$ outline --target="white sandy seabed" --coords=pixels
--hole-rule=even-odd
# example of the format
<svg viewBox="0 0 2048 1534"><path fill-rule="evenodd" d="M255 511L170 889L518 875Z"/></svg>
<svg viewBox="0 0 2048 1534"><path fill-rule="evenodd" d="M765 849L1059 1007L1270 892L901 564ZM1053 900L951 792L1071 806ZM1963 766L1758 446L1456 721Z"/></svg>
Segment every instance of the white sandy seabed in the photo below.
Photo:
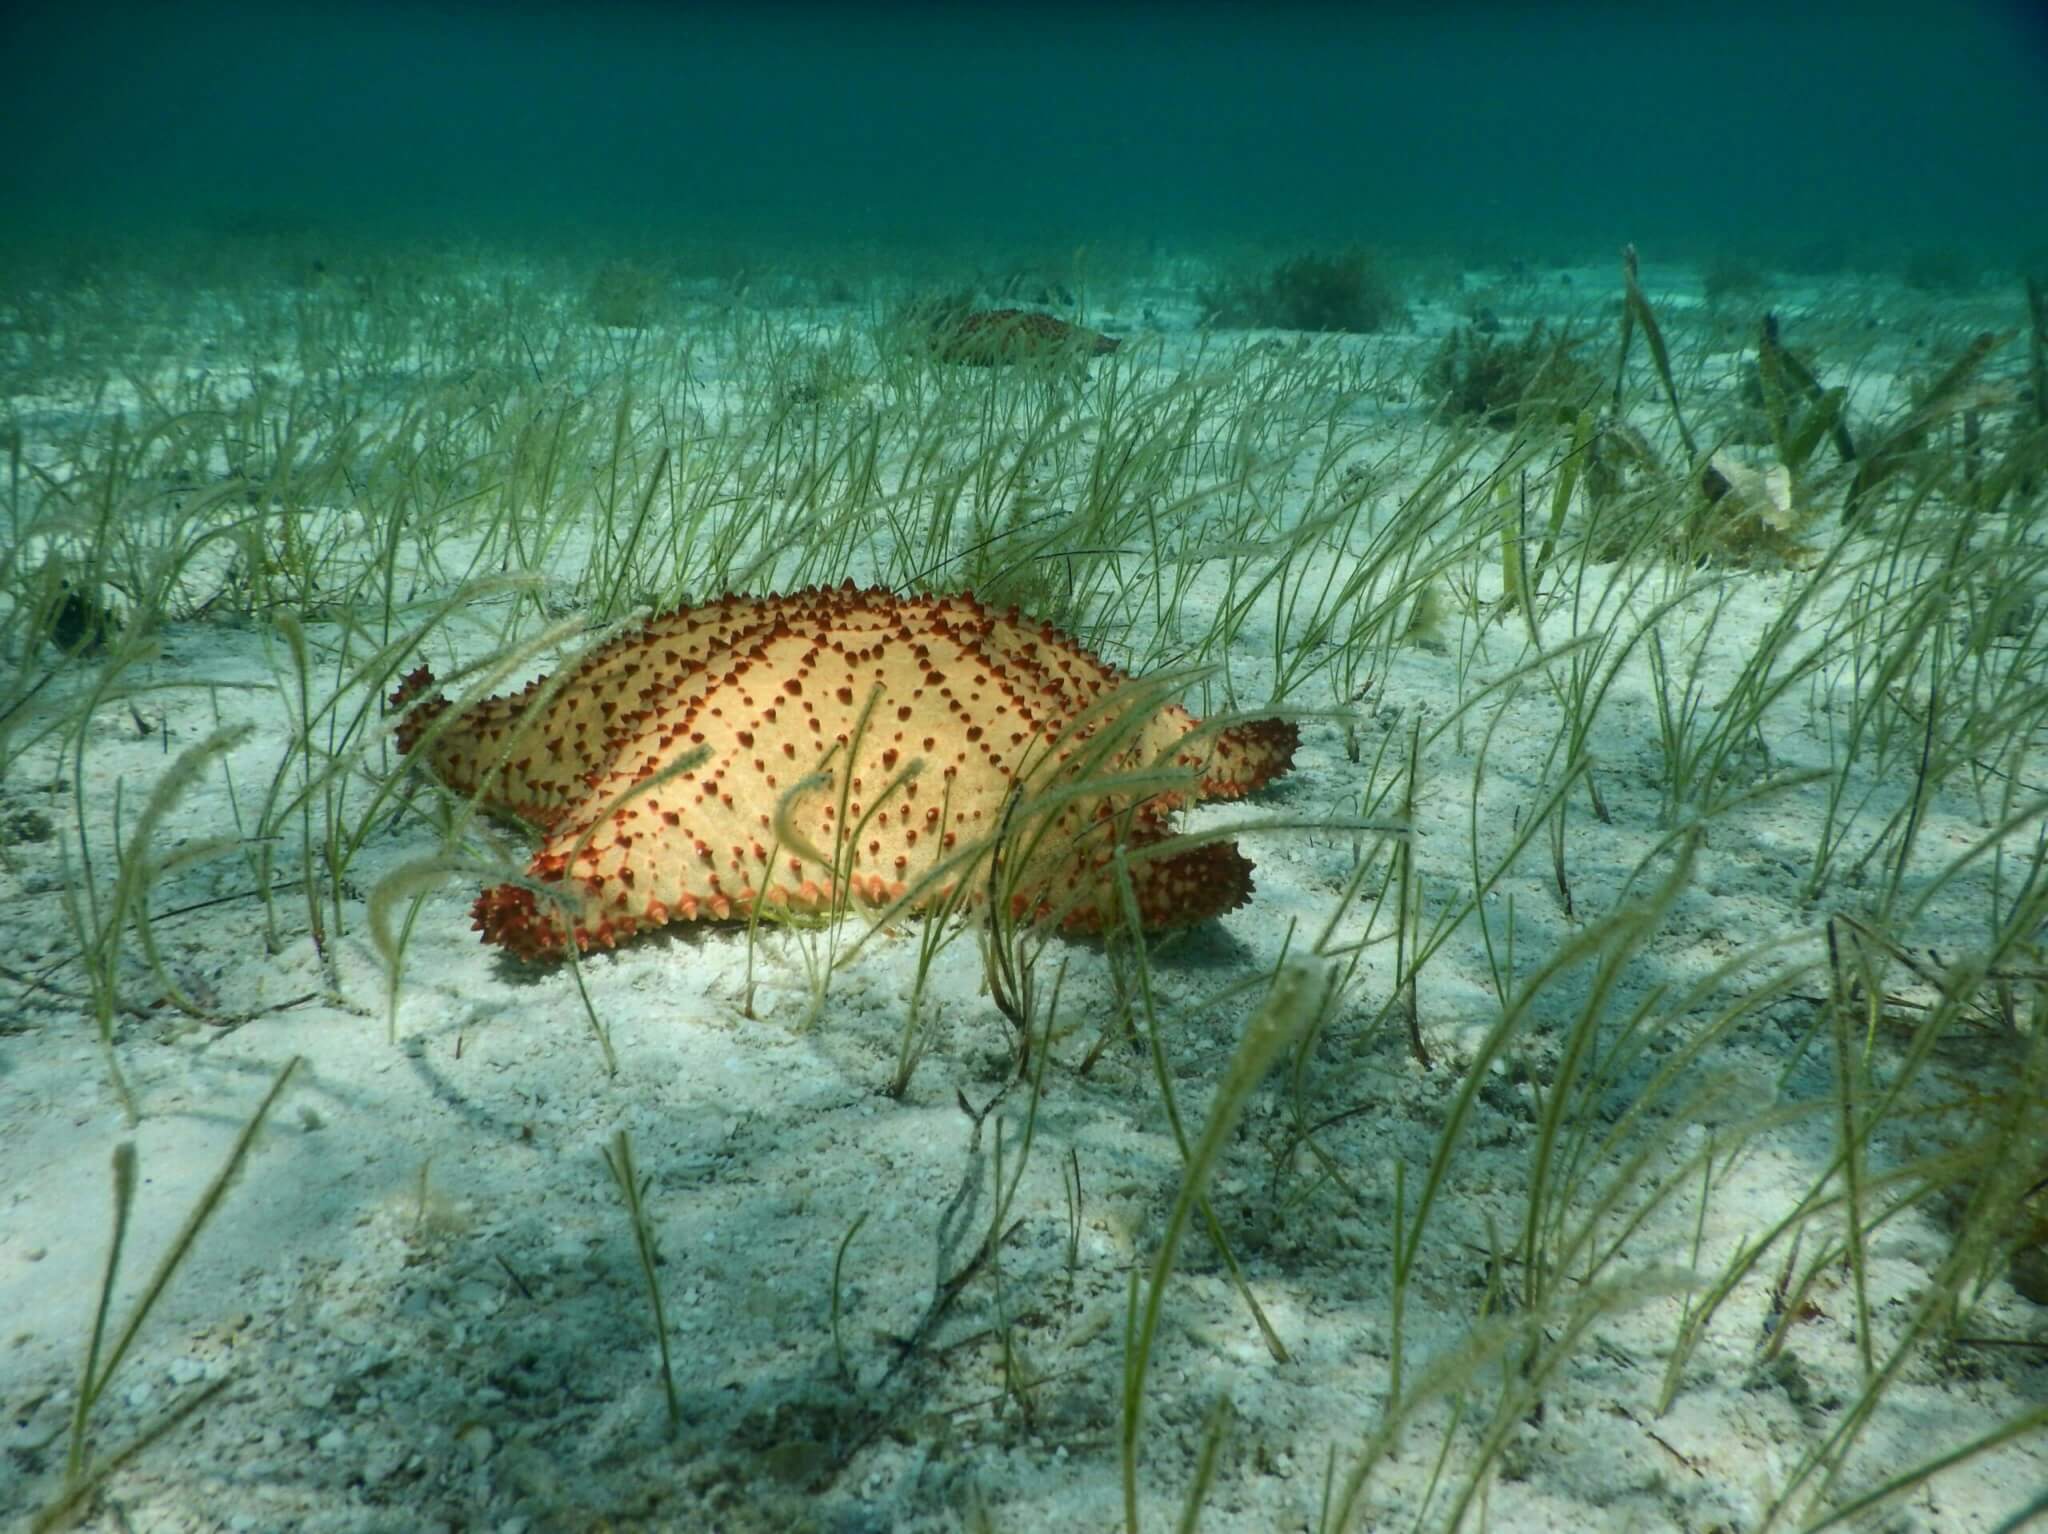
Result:
<svg viewBox="0 0 2048 1534"><path fill-rule="evenodd" d="M884 1096L918 959L916 922L872 939L809 1018L808 934L764 933L747 1017L747 934L727 927L676 928L587 961L583 972L620 1066L608 1075L569 969L523 968L475 942L461 881L429 898L412 935L394 1032L359 890L328 943L346 1007L334 1004L298 905L273 953L253 897L158 918L172 971L240 1025L211 1027L164 1006L122 1016L116 1049L144 1117L124 1120L69 965L58 838L16 841L0 871L7 968L52 989L11 986L0 1041L1 1510L29 1509L54 1494L111 1230L112 1148L134 1143L140 1188L113 1310L119 1323L285 1061L301 1061L247 1162L118 1372L92 1436L109 1453L212 1381L221 1393L111 1477L83 1520L92 1530L1103 1529L1121 1526L1119 1397L1129 1273L1152 1259L1182 1168L1145 1052L1114 1043L1085 1076L1073 1067L1114 1005L1100 949L1055 942L1073 1039L1057 1047L999 1265L983 1266L927 1329L933 1300L986 1234L1000 1120L1011 1175L1025 1106L1016 1092L978 1129L970 1114L1006 1081L1012 1052L969 934L937 961L938 1042L900 1101ZM1378 1013L1389 958L1375 959L1325 1049L1352 1053L1349 1110L1325 1129L1354 1186L1313 1189L1276 1081L1255 1100L1212 1189L1217 1213L1288 1359L1272 1357L1207 1238L1192 1233L1165 1301L1141 1443L1146 1528L1176 1517L1217 1398L1232 1405L1204 1529L1316 1529L1329 1455L1341 1473L1376 1427L1389 1383L1394 1166L1417 1184L1473 1043L1498 1010L1478 940L1459 935L1424 976L1421 1013L1440 1060L1425 1072ZM1744 1532L1862 1387L1847 1276L1825 1278L1782 1353L1762 1363L1774 1259L1726 1305L1664 1414L1654 1408L1687 1299L1662 1293L1602 1318L1510 1438L1468 1528ZM1252 905L1159 949L1153 974L1182 1112L1198 1125L1244 1016L1199 1000L1271 967L1292 923L1317 931L1353 863L1348 833L1245 835L1259 872ZM152 693L94 719L84 793L105 826L118 782L133 805L179 750L222 722L257 726L229 760L236 784L266 782L290 725L271 650L251 630L195 623L166 632L154 674L219 680L215 693ZM2020 1414L2048 1395L2043 1314L2000 1281L1981 1298L1971 1329L2013 1344L1928 1351L1893 1384L1844 1477L1854 1490ZM1488 1221L1513 1232L1529 1153L1530 1089L1506 1076L1482 1093L1404 1321L1410 1370L1454 1345L1486 1301ZM1790 797L1717 830L1650 952L1665 984L1696 977L1741 948L1820 921L1798 903L1813 802ZM1683 1200L1632 1237L1634 1261L1720 1268L1821 1175L1834 1141L1822 1114L1753 1142L1724 1168L1704 1227ZM1577 909L1595 912L1660 833L1648 683L1636 678L1604 709L1595 741L1613 824L1575 819ZM2048 1444L2022 1438L1856 1526L1953 1534L1994 1528L2048 1483ZM1361 1528L1410 1528L1449 1435L1448 1485L1477 1441L1498 1377L1480 1375L1463 1399L1422 1410L1374 1481ZM1827 1094L1825 1053L1795 1059L1812 998L1782 1002L1716 1058L1753 1096ZM1476 730L1434 746L1417 827L1425 874L1466 877ZM1536 800L1556 720L1535 692L1500 719L1488 743L1482 824L1505 825ZM671 1436L634 1234L601 1153L625 1130L645 1179L681 1415ZM1298 819L1345 814L1361 780L1336 723L1310 719L1295 772L1255 807ZM1871 1237L1871 1324L1885 1328L1946 1252L1952 1232L1916 1212ZM1405 651L1367 704L1366 746L1455 694L1457 644ZM1732 668L1797 576L1747 571L1712 637L1716 668ZM1524 955L1543 953L1569 932L1540 853L1508 880ZM358 861L363 884L435 847L428 825L398 817ZM233 830L221 772L182 801L165 842ZM159 910L247 890L246 867L187 874L156 894ZM6 786L8 810L74 814L33 759ZM1471 672L1498 675L1520 656L1517 626L1494 627ZM1938 805L1925 835L1953 846L1977 833L1967 805ZM1246 628L1237 684L1256 698L1265 615ZM1789 762L1825 756L1796 720L1771 747ZM1415 344L1453 317L1418 305ZM1412 425L1416 405L1362 405Z"/></svg>

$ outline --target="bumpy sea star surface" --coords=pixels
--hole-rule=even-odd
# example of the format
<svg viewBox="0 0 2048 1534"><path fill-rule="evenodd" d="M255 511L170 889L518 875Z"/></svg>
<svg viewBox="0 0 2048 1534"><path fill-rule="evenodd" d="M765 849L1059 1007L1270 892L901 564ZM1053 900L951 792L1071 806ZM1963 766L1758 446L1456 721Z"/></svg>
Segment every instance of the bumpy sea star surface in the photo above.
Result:
<svg viewBox="0 0 2048 1534"><path fill-rule="evenodd" d="M568 673L455 713L424 666L405 679L390 701L408 710L397 735L447 786L544 833L529 879L485 890L473 911L483 937L524 958L558 958L572 940L584 951L675 920L743 917L758 904L798 913L931 905L952 891L979 902L989 884L991 847L1014 915L1088 933L1121 920L1113 854L1123 847L1142 924L1154 930L1198 923L1241 905L1251 894L1251 863L1225 841L1145 855L1171 833L1171 811L1192 798L1239 798L1289 769L1297 737L1293 724L1266 720L1198 734L1196 718L1144 682L1126 677L1050 625L987 609L968 595L904 597L850 585L762 597L733 596L669 613L590 652ZM1155 783L1091 786L1109 776L1157 769L1177 775Z"/></svg>
<svg viewBox="0 0 2048 1534"><path fill-rule="evenodd" d="M1105 355L1116 351L1122 341L1042 313L1016 309L973 311L944 318L935 328L932 339L933 352L943 361L985 366L1045 357Z"/></svg>

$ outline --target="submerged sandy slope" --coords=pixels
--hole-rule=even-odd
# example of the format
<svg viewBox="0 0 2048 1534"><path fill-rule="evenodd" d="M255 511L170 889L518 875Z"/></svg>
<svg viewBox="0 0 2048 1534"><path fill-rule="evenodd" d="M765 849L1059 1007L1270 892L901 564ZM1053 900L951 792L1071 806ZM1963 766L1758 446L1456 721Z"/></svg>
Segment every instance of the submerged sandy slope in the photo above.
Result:
<svg viewBox="0 0 2048 1534"><path fill-rule="evenodd" d="M525 968L475 942L467 877L441 884L419 910L394 1008L368 926L367 890L438 843L425 817L386 814L352 869L324 975L297 887L278 895L274 944L242 854L176 874L155 891L158 938L178 984L237 1023L222 1027L155 1004L119 1015L114 1050L144 1117L129 1127L108 1084L64 914L59 836L17 838L0 873L8 984L0 1036L0 1511L24 1511L53 1495L110 1232L112 1148L133 1141L141 1184L113 1312L122 1317L280 1069L300 1062L244 1168L118 1372L92 1438L110 1453L209 1381L225 1389L108 1481L83 1523L94 1530L1101 1529L1121 1525L1119 1394L1128 1275L1153 1257L1182 1167L1145 1051L1114 1038L1085 1075L1077 1067L1119 1005L1100 946L1054 942L1062 1026L999 1260L949 1289L988 1233L995 1175L1014 1176L1027 1105L1020 1089L976 1125L1007 1077L1012 1045L968 933L934 961L938 1038L900 1101L880 1093L892 1073L920 957L917 922L876 934L811 1005L827 934L682 926L586 961L583 978L619 1065L609 1074L570 970ZM1348 1193L1294 1146L1279 1081L1253 1100L1213 1187L1215 1210L1289 1359L1275 1361L1199 1228L1166 1295L1141 1443L1147 1528L1176 1517L1215 1401L1233 1408L1203 1528L1315 1529L1331 1455L1341 1476L1376 1427L1390 1382L1395 1166L1413 1197L1470 1055L1498 1008L1484 947L1469 927L1424 972L1419 1009L1439 1064L1425 1072L1379 1015L1394 960L1375 943L1320 1047L1316 1105ZM1663 1291L1602 1317L1508 1442L1472 1528L1747 1531L1862 1388L1847 1273L1830 1270L1776 1361L1759 1361L1778 1257L1730 1298L1661 1417L1656 1402L1686 1300ZM253 628L191 622L166 632L151 678L188 683L94 715L82 793L101 844L178 753L224 723L255 728L172 812L159 843L228 835L291 731L278 645ZM1151 972L1180 1110L1196 1131L1249 1004L1209 1001L1321 932L1354 864L1350 831L1249 830L1238 839L1258 867L1252 905L1159 948ZM1801 789L1717 826L1666 922L1624 978L1619 1006L1781 935L1811 958L1825 911L1799 902L1821 799ZM1561 910L1542 837L1489 903L1524 973L1617 899L1664 835L1652 692L1636 668L1621 679L1591 742L1612 824L1573 808L1568 853L1577 921ZM1842 1480L1854 1492L2048 1398L2044 1316L2000 1279L1981 1296L1969 1330L1999 1343L1920 1353L1891 1387ZM1533 1088L1504 1068L1480 1095L1406 1307L1407 1369L1455 1347L1487 1303L1489 1229L1514 1239L1532 1150ZM1204 807L1195 824L1351 815L1375 750L1522 658L1520 623L1463 629L1454 613L1436 644L1405 647L1360 706L1363 765L1331 719L1306 720L1295 774L1254 807ZM1537 802L1560 715L1540 685L1428 748L1416 829L1426 890L1470 879L1472 827L1495 849ZM1835 1132L1818 1111L1718 1162L1709 1213L1677 1199L1628 1239L1630 1271L1721 1269L1824 1174ZM1809 1036L1818 981L1810 976L1714 1054L1732 1094L1713 1123L1676 1125L1646 1177L1742 1111L1829 1099L1832 1056ZM1448 1488L1475 1451L1499 1375L1422 1409L1372 1483L1367 1527L1411 1525L1449 1438ZM2048 1444L2017 1440L1892 1509L1887 1530L1989 1531L2048 1482ZM1880 1349L1953 1235L1918 1211L1872 1235L1867 1280ZM641 1267L604 1151L624 1131L645 1179L681 1416L670 1436ZM1798 577L1764 568L1731 577L1703 673L1716 697ZM47 750L16 764L4 802L67 833L77 807ZM1802 693L1768 743L1780 766L1825 762L1826 700ZM1238 697L1263 700L1273 666L1270 603L1249 616L1230 661ZM1394 396L1356 407L1362 462L1413 436L1421 407ZM1979 888L1936 903L1915 942L1953 949L1979 936ZM1960 794L1929 805L1924 846L1952 852L1982 833L1977 808ZM1166 368L1194 347L1166 283L1115 319L1154 309ZM1454 316L1448 303L1416 306L1416 335L1340 345L1426 347ZM491 614L452 627L440 660L489 652ZM1990 1041L1953 1073L2002 1069ZM1195 585L1198 605L1227 595L1213 567Z"/></svg>

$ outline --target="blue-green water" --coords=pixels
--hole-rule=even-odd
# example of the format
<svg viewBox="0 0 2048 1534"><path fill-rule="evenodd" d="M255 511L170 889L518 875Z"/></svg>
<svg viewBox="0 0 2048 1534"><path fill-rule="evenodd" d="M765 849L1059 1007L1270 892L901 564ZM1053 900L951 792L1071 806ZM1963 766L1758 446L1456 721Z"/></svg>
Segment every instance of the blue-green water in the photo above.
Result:
<svg viewBox="0 0 2048 1534"><path fill-rule="evenodd" d="M1912 5L1505 6L641 6L563 1L557 5L9 6L0 24L8 87L0 95L0 208L12 226L314 225L558 238L593 232L912 240L1352 240L1546 256L1611 251L1619 242L1770 255L1951 245L2026 256L2048 241L2048 20L2015 0Z"/></svg>

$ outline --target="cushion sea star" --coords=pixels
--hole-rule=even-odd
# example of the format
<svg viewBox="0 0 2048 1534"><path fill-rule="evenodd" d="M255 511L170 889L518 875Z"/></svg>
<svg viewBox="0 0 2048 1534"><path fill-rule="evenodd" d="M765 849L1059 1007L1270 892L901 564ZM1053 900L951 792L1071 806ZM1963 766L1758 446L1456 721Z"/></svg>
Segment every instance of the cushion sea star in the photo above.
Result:
<svg viewBox="0 0 2048 1534"><path fill-rule="evenodd" d="M1015 309L964 312L941 320L932 334L932 351L942 361L985 366L1036 358L1067 356L1079 358L1114 353L1122 341L1039 312Z"/></svg>
<svg viewBox="0 0 2048 1534"><path fill-rule="evenodd" d="M453 715L426 667L406 678L390 701L408 709L397 734L448 786L545 834L528 875L558 900L509 882L482 893L473 911L482 936L525 958L559 958L570 939L585 951L674 920L742 917L756 906L827 914L844 906L930 905L963 876L976 900L988 882L985 854L1009 815L1004 868L1015 914L1086 933L1116 922L1120 908L1111 855L1125 847L1140 918L1149 929L1193 924L1239 906L1251 895L1251 864L1228 842L1144 855L1171 833L1170 810L1189 798L1240 798L1289 768L1298 735L1293 724L1269 720L1196 734L1196 719L1048 625L987 609L968 595L904 597L849 585L763 597L733 596L664 614L592 651L557 685L541 680ZM1159 768L1180 774L1176 781L1086 787L1106 775Z"/></svg>

